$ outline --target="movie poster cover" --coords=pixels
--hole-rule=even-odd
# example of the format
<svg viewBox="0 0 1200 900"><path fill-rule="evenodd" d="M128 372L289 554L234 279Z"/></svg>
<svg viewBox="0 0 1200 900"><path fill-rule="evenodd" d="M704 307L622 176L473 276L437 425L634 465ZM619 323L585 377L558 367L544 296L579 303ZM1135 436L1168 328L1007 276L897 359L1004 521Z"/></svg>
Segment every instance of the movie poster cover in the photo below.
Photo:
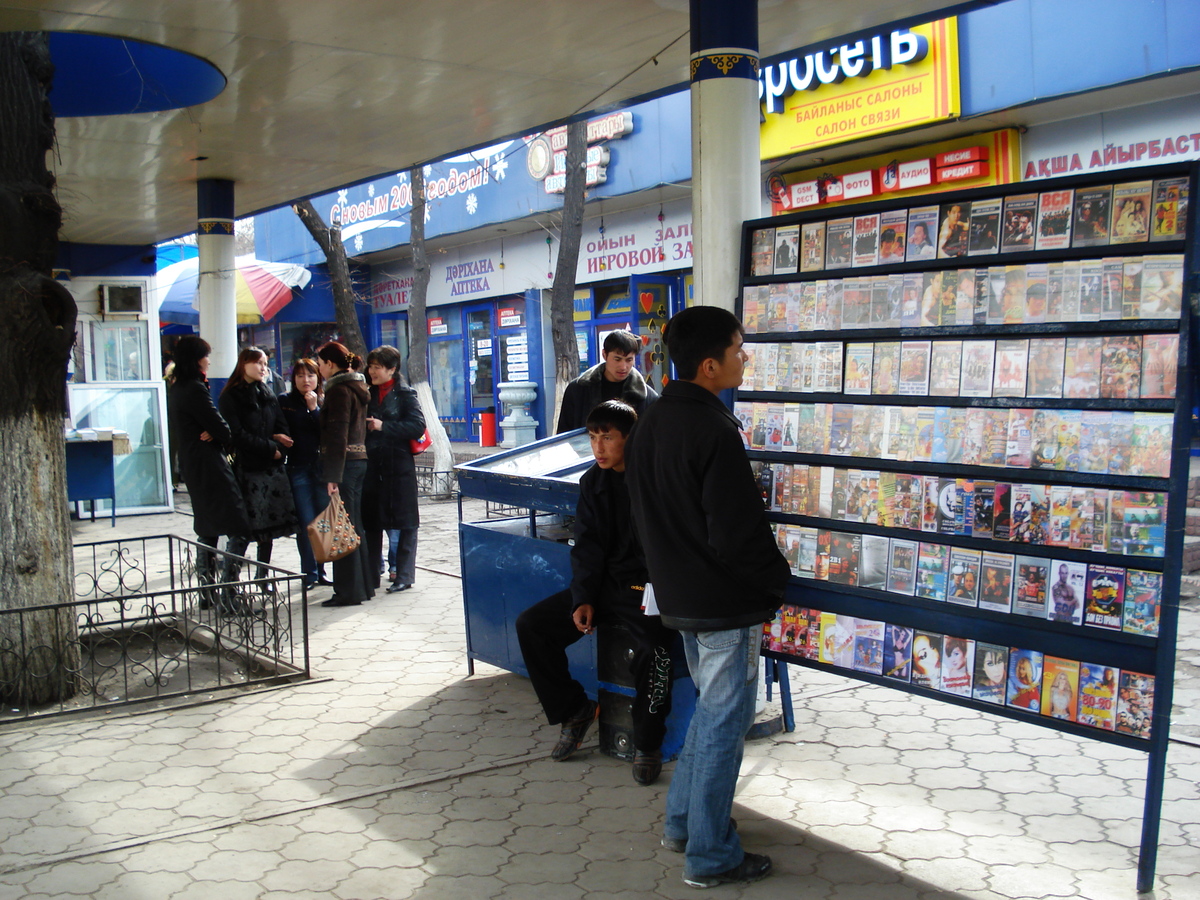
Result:
<svg viewBox="0 0 1200 900"><path fill-rule="evenodd" d="M913 640L911 684L936 690L940 687L941 675L941 653L943 641L943 635L939 633L915 630Z"/></svg>
<svg viewBox="0 0 1200 900"><path fill-rule="evenodd" d="M1148 180L1114 185L1111 239L1112 244L1143 242L1149 240L1152 183Z"/></svg>
<svg viewBox="0 0 1200 900"><path fill-rule="evenodd" d="M1122 627L1125 578L1125 570L1118 567L1094 565L1089 566L1085 602L1084 625L1119 631Z"/></svg>
<svg viewBox="0 0 1200 900"><path fill-rule="evenodd" d="M825 222L803 223L801 230L801 260L800 271L805 272L821 271L824 267L825 259Z"/></svg>
<svg viewBox="0 0 1200 900"><path fill-rule="evenodd" d="M1007 553L996 553L984 551L981 560L981 579L979 601L979 608L995 612L1010 613L1012 609L1012 596L1015 556Z"/></svg>
<svg viewBox="0 0 1200 900"><path fill-rule="evenodd" d="M1153 206L1150 241L1159 241L1180 239L1184 237L1189 186L1187 177L1172 178L1155 180L1153 187Z"/></svg>
<svg viewBox="0 0 1200 900"><path fill-rule="evenodd" d="M1052 718L1073 722L1077 721L1079 680L1079 661L1046 655L1043 659L1043 685L1041 701L1041 714Z"/></svg>
<svg viewBox="0 0 1200 900"><path fill-rule="evenodd" d="M974 670L972 688L972 697L977 700L1002 706L1005 701L1006 678L1008 665L1008 647L977 641L975 649Z"/></svg>
<svg viewBox="0 0 1200 900"><path fill-rule="evenodd" d="M887 591L894 593L908 595L913 595L916 581L917 549L917 542L899 539L892 539L891 543Z"/></svg>
<svg viewBox="0 0 1200 900"><path fill-rule="evenodd" d="M936 258L937 250L935 243L938 232L939 210L937 206L910 208L908 216L907 235L905 258L907 262L924 261Z"/></svg>
<svg viewBox="0 0 1200 900"><path fill-rule="evenodd" d="M775 250L773 264L773 275L794 274L798 271L799 263L799 226L794 224L776 228L775 243Z"/></svg>
<svg viewBox="0 0 1200 900"><path fill-rule="evenodd" d="M1020 194L1004 198L1001 246L1002 252L1024 252L1034 249L1038 204L1038 194Z"/></svg>
<svg viewBox="0 0 1200 900"><path fill-rule="evenodd" d="M1072 247L1102 246L1109 244L1111 217L1112 185L1080 189L1075 193L1072 235Z"/></svg>
<svg viewBox="0 0 1200 900"><path fill-rule="evenodd" d="M931 341L905 341L901 343L899 394L913 396L924 396L928 394L930 367Z"/></svg>
<svg viewBox="0 0 1200 900"><path fill-rule="evenodd" d="M968 255L979 255L999 253L1000 241L1000 220L1003 200L997 198L992 200L983 200L972 202L969 226Z"/></svg>
<svg viewBox="0 0 1200 900"><path fill-rule="evenodd" d="M1182 257L1178 255L1146 256L1143 263L1141 304L1140 313L1141 318L1170 319L1179 319L1182 302Z"/></svg>
<svg viewBox="0 0 1200 900"><path fill-rule="evenodd" d="M937 245L937 258L963 257L967 255L969 242L969 223L972 205L968 202L956 201L940 205L939 213L939 225Z"/></svg>
<svg viewBox="0 0 1200 900"><path fill-rule="evenodd" d="M1070 246L1073 194L1073 190L1059 190L1039 193L1037 228L1035 246L1037 251L1062 249Z"/></svg>
<svg viewBox="0 0 1200 900"><path fill-rule="evenodd" d="M975 641L964 638L947 635L943 637L940 677L938 688L942 692L960 696L971 697L972 685L975 651Z"/></svg>
<svg viewBox="0 0 1200 900"><path fill-rule="evenodd" d="M852 262L854 267L864 267L877 265L879 261L879 236L880 218L878 214L868 214L854 217L853 223L854 247Z"/></svg>
<svg viewBox="0 0 1200 900"><path fill-rule="evenodd" d="M1071 336L1067 338L1064 366L1063 396L1067 398L1095 398L1100 396L1100 381L1102 338L1093 336Z"/></svg>
<svg viewBox="0 0 1200 900"><path fill-rule="evenodd" d="M1115 725L1119 670L1111 666L1082 662L1080 665L1078 722L1083 725L1113 732Z"/></svg>
<svg viewBox="0 0 1200 900"><path fill-rule="evenodd" d="M1049 561L1040 557L1016 556L1016 576L1013 605L1013 613L1042 619L1046 618L1047 599L1046 595Z"/></svg>
<svg viewBox="0 0 1200 900"><path fill-rule="evenodd" d="M1078 625L1082 622L1087 580L1087 567L1086 563L1061 560L1053 560L1050 565L1051 583L1049 589L1048 619L1059 623Z"/></svg>
<svg viewBox="0 0 1200 900"><path fill-rule="evenodd" d="M962 343L959 396L966 397L991 397L994 377L995 340L967 340Z"/></svg>
<svg viewBox="0 0 1200 900"><path fill-rule="evenodd" d="M1141 399L1161 398L1168 399L1175 397L1177 390L1178 352L1179 338L1178 334L1145 334L1142 339Z"/></svg>
<svg viewBox="0 0 1200 900"><path fill-rule="evenodd" d="M1155 688L1154 676L1123 670L1119 674L1119 689L1115 732L1145 739L1151 738Z"/></svg>
<svg viewBox="0 0 1200 900"><path fill-rule="evenodd" d="M884 212L880 214L879 263L887 265L904 262L906 256L908 209L898 209Z"/></svg>
<svg viewBox="0 0 1200 900"><path fill-rule="evenodd" d="M1029 345L1026 396L1033 398L1061 398L1063 393L1066 339L1062 337L1053 338L1035 338L1030 340Z"/></svg>
<svg viewBox="0 0 1200 900"><path fill-rule="evenodd" d="M774 250L775 228L760 228L753 232L751 244L751 275L757 276L773 275L774 267Z"/></svg>
<svg viewBox="0 0 1200 900"><path fill-rule="evenodd" d="M830 270L841 269L850 267L853 256L853 217L846 217L828 221L826 227L826 255L825 268Z"/></svg>
<svg viewBox="0 0 1200 900"><path fill-rule="evenodd" d="M1124 601L1122 630L1126 633L1154 637L1158 637L1163 588L1163 577L1161 573L1131 569L1126 572L1126 585Z"/></svg>
<svg viewBox="0 0 1200 900"><path fill-rule="evenodd" d="M963 344L962 340L933 341L931 354L929 392L930 396L959 396L959 391Z"/></svg>
<svg viewBox="0 0 1200 900"><path fill-rule="evenodd" d="M913 629L894 624L887 624L885 628L884 645L884 657L882 674L886 677L905 682L910 681L912 656Z"/></svg>
<svg viewBox="0 0 1200 900"><path fill-rule="evenodd" d="M978 607L981 558L981 551L967 548L954 547L950 549L948 602L959 605L971 607Z"/></svg>
<svg viewBox="0 0 1200 900"><path fill-rule="evenodd" d="M1043 667L1043 654L1037 651L1011 647L1009 657L1009 666L1007 700L1007 706L1039 712L1041 704L1041 690Z"/></svg>

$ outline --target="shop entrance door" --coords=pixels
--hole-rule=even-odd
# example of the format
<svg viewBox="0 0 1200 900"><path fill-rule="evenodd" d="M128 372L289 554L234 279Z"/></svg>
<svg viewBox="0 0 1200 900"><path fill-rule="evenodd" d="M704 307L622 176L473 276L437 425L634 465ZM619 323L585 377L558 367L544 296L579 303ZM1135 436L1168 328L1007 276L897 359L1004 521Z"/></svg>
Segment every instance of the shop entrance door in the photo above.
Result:
<svg viewBox="0 0 1200 900"><path fill-rule="evenodd" d="M495 388L495 344L492 305L467 307L463 310L469 377L468 418L472 437L478 437L480 414L487 411L500 412L496 409Z"/></svg>
<svg viewBox="0 0 1200 900"><path fill-rule="evenodd" d="M677 279L670 276L636 275L630 278L630 289L637 325L636 331L642 340L642 348L638 360L638 368L646 379L657 391L661 392L668 375L665 344L662 339L663 327L673 313L677 311Z"/></svg>

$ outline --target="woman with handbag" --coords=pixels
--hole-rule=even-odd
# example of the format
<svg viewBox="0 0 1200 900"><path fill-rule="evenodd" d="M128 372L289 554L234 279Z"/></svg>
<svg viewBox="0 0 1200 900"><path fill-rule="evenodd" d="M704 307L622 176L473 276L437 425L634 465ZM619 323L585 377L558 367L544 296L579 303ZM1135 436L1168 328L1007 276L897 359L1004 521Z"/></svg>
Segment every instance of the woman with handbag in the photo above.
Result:
<svg viewBox="0 0 1200 900"><path fill-rule="evenodd" d="M292 370L290 391L277 397L294 444L286 452L285 467L290 482L297 515L296 543L307 588L311 589L319 584L332 584L325 577L324 564L317 564L306 527L328 504L329 496L320 469L319 457L320 439L320 411L321 379L316 361L306 358L297 361Z"/></svg>
<svg viewBox="0 0 1200 900"><path fill-rule="evenodd" d="M320 459L323 479L330 497L340 497L359 537L359 548L333 562L334 593L322 606L356 606L371 598L373 591L367 565L368 555L361 543L364 538L362 502L367 463L365 440L367 408L369 393L363 376L352 370L361 360L342 344L330 341L317 351L318 372L325 380L325 401L320 413L321 427Z"/></svg>
<svg viewBox="0 0 1200 900"><path fill-rule="evenodd" d="M382 345L367 355L367 374L371 383L366 423L366 443L368 459L364 513L369 556L369 570L374 588L379 588L382 565L382 536L388 534L389 593L406 590L414 584L419 513L415 467L411 443L424 435L425 423L416 394L404 381L400 374L401 354L394 346Z"/></svg>
<svg viewBox="0 0 1200 900"><path fill-rule="evenodd" d="M173 452L177 453L180 475L188 491L193 513L193 527L202 546L197 555L197 577L202 585L215 583L217 579L216 550L220 534L241 534L250 528L240 489L226 456L226 447L232 447L233 440L229 425L213 404L206 377L211 346L196 334L181 337L174 351L174 367L169 380L168 404ZM203 610L213 604L212 591L205 591L201 597L200 606ZM224 612L241 611L232 604L223 604Z"/></svg>
<svg viewBox="0 0 1200 900"><path fill-rule="evenodd" d="M274 538L292 534L296 529L296 518L290 482L284 469L284 455L293 444L282 410L276 397L265 384L268 362L265 353L255 346L241 350L234 369L220 396L219 409L229 424L235 449L234 472L242 491L250 526L248 531L231 536L226 552L240 556L244 554L251 540L257 543L256 559L261 564L270 563ZM227 581L236 580L241 564L227 558ZM266 578L266 569L260 565L256 573L257 580Z"/></svg>

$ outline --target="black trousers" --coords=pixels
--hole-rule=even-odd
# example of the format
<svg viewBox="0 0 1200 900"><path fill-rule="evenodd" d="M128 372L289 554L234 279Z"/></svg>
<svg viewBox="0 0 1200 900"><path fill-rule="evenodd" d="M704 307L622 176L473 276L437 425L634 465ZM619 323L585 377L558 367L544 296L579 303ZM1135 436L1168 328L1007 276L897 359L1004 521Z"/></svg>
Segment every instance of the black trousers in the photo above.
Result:
<svg viewBox="0 0 1200 900"><path fill-rule="evenodd" d="M333 562L333 594L340 600L353 603L369 600L373 594L372 581L368 572L370 554L365 545L366 537L363 525L362 508L362 496L367 464L366 460L345 460L343 478L338 487L339 495L360 538L360 545L354 552Z"/></svg>
<svg viewBox="0 0 1200 900"><path fill-rule="evenodd" d="M535 691L550 724L561 724L579 710L588 698L582 686L570 676L566 649L584 636L576 627L572 618L573 601L569 591L561 591L535 604L517 616L516 629L525 664ZM661 748L671 703L671 648L675 634L662 626L659 617L646 616L636 607L641 595L631 591L626 603L604 603L597 613L593 624L600 629L618 622L627 630L633 642L632 670L635 677L636 696L632 708L635 747L638 751L652 752Z"/></svg>

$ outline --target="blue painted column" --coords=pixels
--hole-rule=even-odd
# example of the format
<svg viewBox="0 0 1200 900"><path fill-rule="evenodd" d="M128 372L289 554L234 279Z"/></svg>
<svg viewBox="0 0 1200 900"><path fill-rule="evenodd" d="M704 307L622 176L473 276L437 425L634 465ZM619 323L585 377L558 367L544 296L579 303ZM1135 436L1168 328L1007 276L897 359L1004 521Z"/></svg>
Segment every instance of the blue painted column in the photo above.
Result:
<svg viewBox="0 0 1200 900"><path fill-rule="evenodd" d="M226 179L201 179L197 184L197 235L199 282L198 286L200 335L211 344L210 377L224 381L232 372L238 356L235 285L234 218L234 182Z"/></svg>
<svg viewBox="0 0 1200 900"><path fill-rule="evenodd" d="M748 0L690 0L691 36L691 68L693 260L697 304L725 307L732 311L738 289L741 222L761 215L759 183L758 29L757 4Z"/></svg>

